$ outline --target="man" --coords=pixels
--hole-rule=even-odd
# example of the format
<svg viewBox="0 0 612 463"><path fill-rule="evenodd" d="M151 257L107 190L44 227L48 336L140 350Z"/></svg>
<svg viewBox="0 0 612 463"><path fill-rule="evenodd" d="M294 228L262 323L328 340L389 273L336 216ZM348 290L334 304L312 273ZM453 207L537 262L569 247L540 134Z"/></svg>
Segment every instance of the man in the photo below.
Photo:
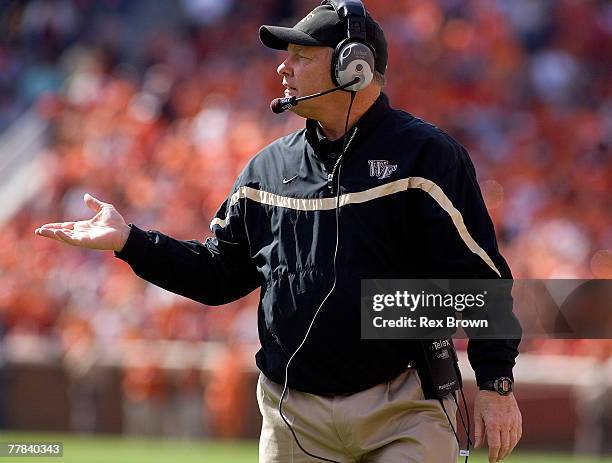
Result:
<svg viewBox="0 0 612 463"><path fill-rule="evenodd" d="M137 275L155 284L208 305L226 304L261 287L258 324L261 347L256 359L262 373L258 385L258 399L263 418L259 460L268 463L317 461L300 450L277 410L285 378L290 389L282 408L304 450L330 461L413 462L439 463L455 461L458 449L450 422L455 420L456 406L450 395L442 402L424 398L421 379L410 365L419 356L415 341L360 340L360 281L369 278L510 278L510 271L498 251L493 228L476 181L474 169L465 149L441 130L402 111L392 109L382 90L387 63L387 46L381 27L367 14L367 40L375 53L373 82L358 93L339 91L301 102L291 110L306 119L306 128L275 141L250 160L210 225L214 235L203 244L195 240L179 241L156 231L145 231L126 223L114 207L85 194L85 203L97 213L88 221L46 224L35 233L74 245L115 251L115 255L129 263ZM347 23L330 4L322 4L291 29L263 25L259 34L264 45L289 52L278 68L287 97L307 95L333 88L331 64L336 45L347 37ZM487 390L502 379L511 382L518 341L494 340L470 340L468 353L480 387L474 409L476 446L488 441L490 462L505 459L521 437L521 416L512 392ZM285 366L303 341L302 346L285 374Z"/></svg>

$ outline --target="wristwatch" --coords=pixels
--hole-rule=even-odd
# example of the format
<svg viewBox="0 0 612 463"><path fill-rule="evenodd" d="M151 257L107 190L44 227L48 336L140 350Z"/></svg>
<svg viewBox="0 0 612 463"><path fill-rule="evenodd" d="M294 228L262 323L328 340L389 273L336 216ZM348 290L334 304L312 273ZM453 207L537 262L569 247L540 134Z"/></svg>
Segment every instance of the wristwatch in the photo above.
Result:
<svg viewBox="0 0 612 463"><path fill-rule="evenodd" d="M487 390L494 391L503 396L509 395L513 390L513 380L508 377L500 377L500 378L482 383L479 388L481 390Z"/></svg>

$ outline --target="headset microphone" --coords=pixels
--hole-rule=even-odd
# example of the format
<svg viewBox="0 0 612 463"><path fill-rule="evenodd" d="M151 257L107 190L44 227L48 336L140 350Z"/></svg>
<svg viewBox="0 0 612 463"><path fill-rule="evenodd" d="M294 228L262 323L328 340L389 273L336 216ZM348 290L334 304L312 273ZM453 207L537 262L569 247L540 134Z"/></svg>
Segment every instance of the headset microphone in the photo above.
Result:
<svg viewBox="0 0 612 463"><path fill-rule="evenodd" d="M355 77L352 81L325 91L302 97L294 97L296 96L273 99L270 104L270 108L274 113L279 114L284 112L296 105L301 101L318 97L340 90L342 90L358 83L361 81L361 77Z"/></svg>

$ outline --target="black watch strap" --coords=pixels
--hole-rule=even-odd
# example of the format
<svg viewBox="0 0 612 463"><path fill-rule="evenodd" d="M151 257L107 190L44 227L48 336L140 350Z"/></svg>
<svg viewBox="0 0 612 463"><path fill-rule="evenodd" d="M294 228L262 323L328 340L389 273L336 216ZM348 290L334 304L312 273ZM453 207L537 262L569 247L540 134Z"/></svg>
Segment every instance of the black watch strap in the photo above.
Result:
<svg viewBox="0 0 612 463"><path fill-rule="evenodd" d="M513 390L513 380L508 377L500 377L500 378L482 383L479 388L482 390L487 390L494 391L503 396L509 395Z"/></svg>

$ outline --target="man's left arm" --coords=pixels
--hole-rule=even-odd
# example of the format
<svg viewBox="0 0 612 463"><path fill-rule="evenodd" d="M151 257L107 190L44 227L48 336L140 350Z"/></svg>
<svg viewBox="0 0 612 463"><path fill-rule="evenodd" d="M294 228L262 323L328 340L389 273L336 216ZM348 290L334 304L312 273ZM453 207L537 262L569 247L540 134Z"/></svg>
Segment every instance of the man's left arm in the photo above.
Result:
<svg viewBox="0 0 612 463"><path fill-rule="evenodd" d="M464 279L477 278L512 278L511 271L499 251L492 221L487 211L476 177L475 170L466 150L452 139L444 137L436 138L427 143L423 160L417 171L422 177L420 214L425 223L423 239L428 262L427 273L435 277ZM521 415L513 394L501 395L497 392L481 389L501 378L513 378L512 370L517 356L520 339L470 339L468 343L468 358L475 372L477 384L480 389L475 400L475 446L482 446L486 438L489 448L489 461L494 462L505 458L516 445L522 434ZM505 318L520 329L515 316L510 312ZM511 312L511 299L508 306Z"/></svg>

